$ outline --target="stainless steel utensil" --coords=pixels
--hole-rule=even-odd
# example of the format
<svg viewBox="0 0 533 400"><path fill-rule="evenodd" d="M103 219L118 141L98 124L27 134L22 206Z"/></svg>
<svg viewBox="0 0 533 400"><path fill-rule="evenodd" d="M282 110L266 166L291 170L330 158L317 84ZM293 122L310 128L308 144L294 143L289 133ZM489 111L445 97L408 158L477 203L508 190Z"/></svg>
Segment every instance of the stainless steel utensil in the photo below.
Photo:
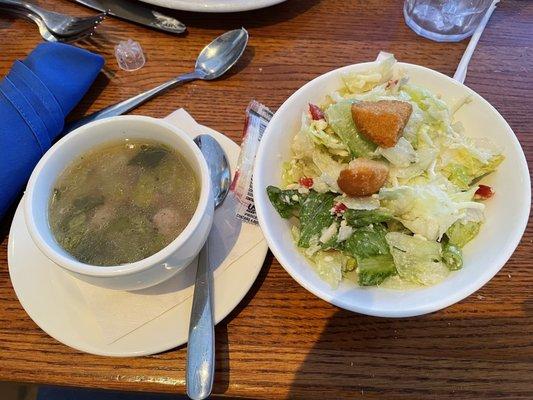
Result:
<svg viewBox="0 0 533 400"><path fill-rule="evenodd" d="M110 15L129 21L160 30L172 33L182 33L186 30L186 26L175 18L153 9L149 5L139 2L128 0L74 0L75 2L96 10L106 12Z"/></svg>
<svg viewBox="0 0 533 400"><path fill-rule="evenodd" d="M18 0L0 0L0 4L5 8L10 8L25 12L31 13L39 17L50 33L59 38L74 37L91 32L102 22L107 13L102 13L95 16L87 17L76 17L47 10L32 3Z"/></svg>
<svg viewBox="0 0 533 400"><path fill-rule="evenodd" d="M87 37L92 35L95 32L91 30L80 34L75 36L67 37L56 37L49 31L44 23L40 17L32 12L28 10L23 11L14 8L12 9L1 9L0 11L4 11L12 15L18 16L31 21L35 23L38 27L39 32L42 38L47 41L52 42L73 42Z"/></svg>
<svg viewBox="0 0 533 400"><path fill-rule="evenodd" d="M201 51L196 61L195 68L193 72L182 75L168 81L152 89L131 98L105 108L68 125L65 131L68 132L78 127L93 121L104 118L114 116L121 115L130 111L161 93L179 84L199 79L202 80L212 80L218 78L226 72L238 61L245 49L248 41L248 32L243 28L235 30L228 31L215 39Z"/></svg>
<svg viewBox="0 0 533 400"><path fill-rule="evenodd" d="M215 208L219 206L224 200L228 193L231 181L229 162L228 161L224 151L218 142L211 135L203 134L196 137L194 141L200 149L207 162L211 180L213 183L213 196L215 200Z"/></svg>
<svg viewBox="0 0 533 400"><path fill-rule="evenodd" d="M212 298L211 294L212 274L209 258L209 237L199 255L190 321L187 354L186 378L187 394L193 400L205 399L211 393L214 376L215 344ZM213 188L213 195L215 199L215 207L219 206L224 200L229 190L230 184L230 167L224 151L216 140L209 135L205 134L197 136L194 140L207 161Z"/></svg>

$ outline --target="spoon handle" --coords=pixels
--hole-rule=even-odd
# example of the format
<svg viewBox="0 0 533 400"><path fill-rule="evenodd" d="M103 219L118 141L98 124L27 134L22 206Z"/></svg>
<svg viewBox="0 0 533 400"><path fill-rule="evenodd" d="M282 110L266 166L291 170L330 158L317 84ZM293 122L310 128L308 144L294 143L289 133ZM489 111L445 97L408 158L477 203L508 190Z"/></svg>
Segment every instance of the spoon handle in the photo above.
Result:
<svg viewBox="0 0 533 400"><path fill-rule="evenodd" d="M134 109L163 92L179 84L202 78L200 74L195 71L195 72L185 74L170 80L154 88L118 103L111 105L89 115L78 120L72 122L65 127L64 134L69 132L83 125L103 118L121 115L126 113Z"/></svg>
<svg viewBox="0 0 533 400"><path fill-rule="evenodd" d="M214 334L214 329L211 294L211 273L209 261L209 255L208 240L201 251L199 255L189 330L187 353L186 379L187 393L190 398L194 400L204 399L210 395L212 389L214 373L214 355L215 351Z"/></svg>

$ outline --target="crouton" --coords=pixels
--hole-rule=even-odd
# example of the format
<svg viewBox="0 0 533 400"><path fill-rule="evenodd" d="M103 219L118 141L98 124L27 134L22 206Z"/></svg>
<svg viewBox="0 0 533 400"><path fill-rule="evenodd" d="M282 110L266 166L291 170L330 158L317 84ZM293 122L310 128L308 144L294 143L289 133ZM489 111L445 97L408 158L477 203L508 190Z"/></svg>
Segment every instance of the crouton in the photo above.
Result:
<svg viewBox="0 0 533 400"><path fill-rule="evenodd" d="M363 101L352 105L352 117L359 132L371 141L380 146L385 148L395 146L402 133L404 128L408 121L412 112L412 105L407 102L392 100L381 100L376 102L371 102Z"/></svg>
<svg viewBox="0 0 533 400"><path fill-rule="evenodd" d="M350 196L367 196L378 192L379 190L384 184L388 176L388 167L384 164L380 162L361 158L352 161L347 168L341 171L337 182L340 189L346 194Z"/></svg>

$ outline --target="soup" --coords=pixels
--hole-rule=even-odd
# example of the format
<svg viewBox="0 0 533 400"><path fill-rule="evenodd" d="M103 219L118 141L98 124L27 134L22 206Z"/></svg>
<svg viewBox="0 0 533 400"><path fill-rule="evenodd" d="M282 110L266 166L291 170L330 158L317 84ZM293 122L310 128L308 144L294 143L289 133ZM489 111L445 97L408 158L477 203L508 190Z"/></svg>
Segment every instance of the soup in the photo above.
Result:
<svg viewBox="0 0 533 400"><path fill-rule="evenodd" d="M166 246L184 230L196 210L199 198L199 186L196 175L186 159L178 152L161 143L143 140L127 140L118 142L112 142L87 152L71 163L61 174L55 183L49 206L49 224L57 242L69 253L78 260L91 265L106 266L135 262L154 254Z"/></svg>

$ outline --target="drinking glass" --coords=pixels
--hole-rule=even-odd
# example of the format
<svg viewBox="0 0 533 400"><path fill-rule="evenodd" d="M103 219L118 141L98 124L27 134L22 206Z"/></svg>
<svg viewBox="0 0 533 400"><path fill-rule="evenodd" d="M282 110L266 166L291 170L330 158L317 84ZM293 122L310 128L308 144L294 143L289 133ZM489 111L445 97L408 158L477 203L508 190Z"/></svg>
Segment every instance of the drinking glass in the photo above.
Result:
<svg viewBox="0 0 533 400"><path fill-rule="evenodd" d="M491 4L493 0L405 0L404 7L404 15L407 25L418 34L431 40L443 42L450 42L463 40L471 35L483 17L485 13Z"/></svg>

